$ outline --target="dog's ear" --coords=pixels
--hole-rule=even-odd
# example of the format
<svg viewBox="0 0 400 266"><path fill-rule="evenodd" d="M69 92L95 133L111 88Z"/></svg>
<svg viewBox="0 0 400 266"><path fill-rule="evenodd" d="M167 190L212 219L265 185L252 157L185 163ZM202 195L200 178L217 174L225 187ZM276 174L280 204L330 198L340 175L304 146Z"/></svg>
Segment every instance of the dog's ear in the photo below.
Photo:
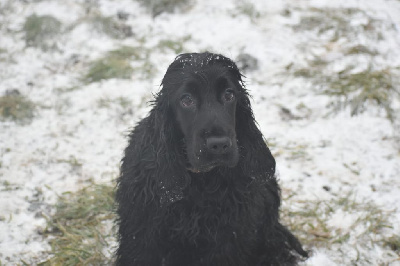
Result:
<svg viewBox="0 0 400 266"><path fill-rule="evenodd" d="M241 159L239 160L239 164L245 176L262 180L268 179L273 177L275 173L275 160L270 151L263 136L258 127L253 114L248 94L242 83L241 88L242 89L240 99L239 97L236 113L236 130Z"/></svg>
<svg viewBox="0 0 400 266"><path fill-rule="evenodd" d="M168 110L168 101L164 100L164 95L159 94L149 116L140 121L130 135L129 144L125 151L125 155L122 160L120 177L118 179L118 187L116 193L116 199L118 203L119 227L119 237L120 247L117 252L119 258L125 253L124 257L146 262L160 260L158 253L150 254L144 251L151 247L157 246L154 235L159 233L163 215L161 214L166 210L165 206L181 199L189 177L182 158L182 154L179 150L180 145L174 134L173 118Z"/></svg>
<svg viewBox="0 0 400 266"><path fill-rule="evenodd" d="M189 176L185 167L185 162L179 141L174 124L174 119L169 107L168 100L162 90L156 97L153 108L150 112L149 116L141 121L135 128L130 136L130 142L125 151L125 155L122 161L120 183L120 187L126 190L123 186L130 187L132 191L128 192L131 201L158 202L162 205L167 205L176 201L183 197L182 191L187 184ZM121 184L126 181L128 184Z"/></svg>
<svg viewBox="0 0 400 266"><path fill-rule="evenodd" d="M184 156L182 139L181 134L175 120L175 116L172 111L169 105L170 103L165 91L163 89L157 96L152 114L150 115L153 120L150 126L154 127L153 138L152 142L156 150L154 162L157 162L157 166L154 170L154 175L158 185L157 189L157 193L160 198L160 203L163 205L167 205L179 200L183 197L183 190L189 181L190 177L186 168L186 160Z"/></svg>
<svg viewBox="0 0 400 266"><path fill-rule="evenodd" d="M270 151L262 134L259 129L255 120L250 101L250 97L246 89L243 80L244 75L240 71L235 63L229 59L225 58L224 62L228 67L236 80L236 85L239 89L239 94L236 112L236 131L238 143L240 150L240 158L238 166L239 166L245 176L258 179L260 181L264 181L275 176L275 160Z"/></svg>

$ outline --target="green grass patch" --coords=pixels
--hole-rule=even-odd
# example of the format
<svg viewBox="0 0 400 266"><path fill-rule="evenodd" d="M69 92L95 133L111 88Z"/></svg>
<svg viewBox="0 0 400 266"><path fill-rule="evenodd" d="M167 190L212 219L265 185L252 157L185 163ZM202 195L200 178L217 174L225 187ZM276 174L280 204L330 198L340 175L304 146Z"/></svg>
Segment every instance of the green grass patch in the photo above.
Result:
<svg viewBox="0 0 400 266"><path fill-rule="evenodd" d="M323 69L329 64L329 62L319 57L314 57L314 58L308 61L308 66L306 67L296 68L293 63L292 63L287 66L286 65L286 70L291 71L295 77L299 77L311 79L309 78L317 78L321 76L322 74Z"/></svg>
<svg viewBox="0 0 400 266"><path fill-rule="evenodd" d="M176 54L180 54L184 52L185 51L184 44L187 41L191 39L191 36L189 35L180 39L172 40L168 39L160 40L158 44L158 48L159 48L161 52L172 51Z"/></svg>
<svg viewBox="0 0 400 266"><path fill-rule="evenodd" d="M327 85L323 91L323 93L331 96L336 96L337 101L333 103L334 109L340 109L343 107L350 106L351 111L351 115L356 115L362 112L366 109L367 103L373 104L385 110L388 118L393 122L394 114L391 105L394 97L399 97L399 92L395 87L392 72L388 69L376 70L369 68L361 72L353 73L348 70L338 73L338 76L334 77L326 77Z"/></svg>
<svg viewBox="0 0 400 266"><path fill-rule="evenodd" d="M146 48L142 46L123 46L115 50L110 51L100 58L92 62L89 67L88 71L82 78L85 83L97 82L101 80L114 78L125 79L135 78L144 79L151 79L157 70L150 59L152 53L158 51L162 53L171 52L178 54L185 51L184 44L191 39L190 35L173 40L167 39L160 40L156 45L151 48Z"/></svg>
<svg viewBox="0 0 400 266"><path fill-rule="evenodd" d="M11 93L0 97L0 119L5 120L11 120L22 123L26 123L31 121L34 116L34 113L36 106L33 102L18 93Z"/></svg>
<svg viewBox="0 0 400 266"><path fill-rule="evenodd" d="M245 16L249 17L252 22L253 22L257 19L260 18L261 14L257 9L255 5L251 2L247 0L241 0L236 2L236 11L234 15L236 15L236 13L245 15Z"/></svg>
<svg viewBox="0 0 400 266"><path fill-rule="evenodd" d="M84 80L86 83L95 82L105 79L117 78L126 79L132 78L133 69L129 62L132 60L138 60L140 53L137 48L124 46L119 49L108 52L104 57L97 60L92 63L87 74L85 75Z"/></svg>
<svg viewBox="0 0 400 266"><path fill-rule="evenodd" d="M127 99L123 97L118 97L114 99L106 98L100 98L97 102L98 107L100 108L104 108L108 109L109 108L113 105L115 105L115 104L120 106L124 109L125 109L131 106L131 102Z"/></svg>
<svg viewBox="0 0 400 266"><path fill-rule="evenodd" d="M3 181L1 182L0 191L13 191L21 189L21 187L17 185L13 184L8 181ZM0 163L0 169L1 167L1 161ZM0 219L1 221L1 217Z"/></svg>
<svg viewBox="0 0 400 266"><path fill-rule="evenodd" d="M152 15L154 17L162 13L172 13L176 11L182 11L191 7L193 0L150 0L152 1L144 0L135 0L137 1L149 11Z"/></svg>
<svg viewBox="0 0 400 266"><path fill-rule="evenodd" d="M82 162L81 162L73 155L71 155L67 158L69 159L59 159L58 158L57 163L63 163L67 164L71 167L71 171L74 172L80 171L82 167Z"/></svg>
<svg viewBox="0 0 400 266"><path fill-rule="evenodd" d="M392 107L394 101L400 97L400 92L398 88L399 81L398 77L399 73L398 69L393 68L379 69L375 69L371 66L362 71L354 72L354 66L349 66L340 72L334 73L330 73L326 70L329 63L317 58L308 62L308 66L299 68L295 68L291 65L287 68L295 77L299 77L311 80L316 88L316 92L333 97L329 105L334 114L348 107L352 116L362 113L370 106L374 106L384 111L388 119L393 122L395 119L395 113ZM352 47L350 53L357 52L367 53L372 55L375 52L363 49L362 47Z"/></svg>
<svg viewBox="0 0 400 266"><path fill-rule="evenodd" d="M392 250L398 253L400 257L400 236L398 235L394 235L384 240L384 245L388 247Z"/></svg>
<svg viewBox="0 0 400 266"><path fill-rule="evenodd" d="M332 249L334 245L341 246L345 244L352 246L356 249L356 242L358 247L364 250L370 250L375 244L383 248L389 247L393 250L398 250L399 239L395 237L385 237L383 231L388 229L392 229L389 219L392 212L382 210L380 207L369 201L360 202L356 200L354 193L350 193L338 196L328 201L321 200L307 201L298 200L298 197L295 192L283 190L283 201L287 203L281 210L281 216L284 224L288 226L300 240L303 244L310 248L314 247ZM343 215L342 219L346 219L347 216L354 217L348 228L343 229L328 223L338 211L342 212L338 219ZM368 252L360 252L357 259L357 263L368 262Z"/></svg>
<svg viewBox="0 0 400 266"><path fill-rule="evenodd" d="M61 27L62 25L60 21L53 17L48 15L42 16L37 16L35 13L27 18L23 27L23 31L25 32L25 40L27 46L40 47L38 48L46 49L50 48L55 45L55 41L51 42L55 36L57 36L61 31Z"/></svg>
<svg viewBox="0 0 400 266"><path fill-rule="evenodd" d="M299 23L293 26L294 30L299 31L315 31L319 35L328 34L330 41L336 41L341 38L345 38L349 40L355 39L360 35L366 35L371 38L379 40L384 39L378 29L379 25L379 21L369 16L365 11L354 8L327 8L323 9L315 8L309 9L308 15L301 17ZM355 25L351 23L355 18L359 19L362 17L365 22L358 25Z"/></svg>
<svg viewBox="0 0 400 266"><path fill-rule="evenodd" d="M114 78L125 79L130 79L135 72L135 77L147 79L151 77L155 72L155 68L149 59L150 55L150 50L140 47L124 46L120 48L109 52L103 57L91 63L87 74L83 77L83 81L86 83L96 82L101 80Z"/></svg>
<svg viewBox="0 0 400 266"><path fill-rule="evenodd" d="M124 24L121 24L111 17L106 17L98 15L97 15L90 18L89 21L94 28L94 29L107 35L112 38L121 39L133 36L133 33L131 27Z"/></svg>
<svg viewBox="0 0 400 266"><path fill-rule="evenodd" d="M377 51L369 48L363 45L357 45L350 47L346 52L345 50L345 54L350 55L356 55L363 54L373 56L377 55L378 53Z"/></svg>
<svg viewBox="0 0 400 266"><path fill-rule="evenodd" d="M114 219L114 189L112 186L100 185L91 185L73 193L65 193L59 197L55 214L48 218L48 224L44 234L48 236L51 247L51 258L41 264L46 265L111 265L112 262L109 255L104 251L112 252L112 248L109 243L113 236L113 232L109 225Z"/></svg>
<svg viewBox="0 0 400 266"><path fill-rule="evenodd" d="M324 9L312 8L303 12L308 15L303 16L298 24L293 26L295 31L313 31L319 36L323 35L325 40L321 46L327 53L334 52L342 54L334 59L329 59L317 56L307 62L305 66L293 67L293 63L287 66L287 70L292 72L294 76L311 80L317 92L331 96L332 100L329 105L332 112L336 113L344 109L350 109L351 115L357 115L374 106L384 111L389 120L393 122L395 118L393 104L399 97L398 82L399 70L394 68L380 69L373 67L378 51L370 47L356 43L360 38L375 42L383 39L382 29L391 29L392 25L387 25L382 21L372 17L368 12L355 8L328 8ZM341 61L346 64L342 71L332 72L331 65ZM355 65L365 65L366 57L370 62L370 66L363 70L355 71ZM344 45L336 42L340 39L353 45ZM352 59L350 63L347 59Z"/></svg>
<svg viewBox="0 0 400 266"><path fill-rule="evenodd" d="M283 221L295 234L307 248L320 247L330 249L334 246L350 245L355 246L354 241L358 246L365 249L359 253L356 263L368 262L368 255L365 251L376 245L398 253L400 240L398 236L384 237L383 230L392 228L389 220L391 213L383 210L371 202L359 202L355 200L354 194L350 193L338 196L329 201L318 200L312 201L300 201L295 193L283 189L283 200L287 203L281 210L281 216ZM48 224L43 234L47 236L52 249L50 258L40 265L109 265L113 263L110 255L113 250L112 243L115 233L109 225L115 219L114 186L98 185L93 184L76 192L65 193L60 196L57 204L55 214L48 218ZM339 209L346 216L357 216L346 230L330 225L329 221Z"/></svg>
<svg viewBox="0 0 400 266"><path fill-rule="evenodd" d="M307 153L308 144L300 143L302 144L296 143L289 143L285 146L275 144L275 140L270 140L269 139L268 144L273 150L273 155L276 157L281 157L283 156L286 160L295 161L299 161L303 162L312 160L311 155Z"/></svg>
<svg viewBox="0 0 400 266"><path fill-rule="evenodd" d="M125 58L137 60L142 59L141 56L145 51L145 49L143 48L128 46L122 46L121 48L109 52L108 55L115 58L121 59Z"/></svg>
<svg viewBox="0 0 400 266"><path fill-rule="evenodd" d="M2 48L0 48L0 62L4 62L8 60L7 59L9 58L9 55L7 53L8 51L6 49Z"/></svg>
<svg viewBox="0 0 400 266"><path fill-rule="evenodd" d="M105 79L117 78L124 79L128 79L132 76L133 69L130 65L129 61L125 59L114 58L108 56L98 60L92 63L89 71L85 77L85 81L88 83L95 82Z"/></svg>
<svg viewBox="0 0 400 266"><path fill-rule="evenodd" d="M309 154L307 152L307 145L301 145L301 144L294 147L289 148L289 152L288 156L284 157L288 160L298 160L307 161L311 160L311 158Z"/></svg>

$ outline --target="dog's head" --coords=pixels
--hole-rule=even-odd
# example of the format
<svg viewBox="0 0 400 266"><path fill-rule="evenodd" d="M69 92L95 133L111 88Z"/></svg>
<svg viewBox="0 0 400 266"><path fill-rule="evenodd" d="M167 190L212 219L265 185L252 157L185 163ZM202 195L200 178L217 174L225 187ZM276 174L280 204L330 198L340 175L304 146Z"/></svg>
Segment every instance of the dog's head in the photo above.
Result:
<svg viewBox="0 0 400 266"><path fill-rule="evenodd" d="M237 164L239 157L236 128L237 118L236 114L238 102L246 95L243 85L240 72L234 62L224 56L210 53L192 53L179 55L168 68L162 83L162 94L167 95L170 109L177 127L181 134L188 164L187 168L193 172L206 172L218 166L233 167Z"/></svg>

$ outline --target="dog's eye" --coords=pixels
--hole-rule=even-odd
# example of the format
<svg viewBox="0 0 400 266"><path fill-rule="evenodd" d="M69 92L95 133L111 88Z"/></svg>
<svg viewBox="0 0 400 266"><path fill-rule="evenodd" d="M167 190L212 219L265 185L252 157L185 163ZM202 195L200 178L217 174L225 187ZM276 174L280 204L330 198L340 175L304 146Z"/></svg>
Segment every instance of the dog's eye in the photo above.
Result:
<svg viewBox="0 0 400 266"><path fill-rule="evenodd" d="M231 89L226 89L223 94L222 97L225 102L229 102L234 100L235 96L234 91Z"/></svg>
<svg viewBox="0 0 400 266"><path fill-rule="evenodd" d="M181 97L181 105L184 107L189 107L195 104L194 100L193 99L190 95L186 94Z"/></svg>

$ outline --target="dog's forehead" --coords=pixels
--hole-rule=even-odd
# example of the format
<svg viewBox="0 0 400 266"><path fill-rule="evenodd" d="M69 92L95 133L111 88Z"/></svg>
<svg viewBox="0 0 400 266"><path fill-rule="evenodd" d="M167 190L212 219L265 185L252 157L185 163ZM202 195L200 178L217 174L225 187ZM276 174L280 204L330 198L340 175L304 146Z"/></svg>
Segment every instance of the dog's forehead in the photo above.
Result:
<svg viewBox="0 0 400 266"><path fill-rule="evenodd" d="M199 95L202 94L208 95L211 91L219 91L218 88L227 86L234 87L237 82L235 77L224 67L211 66L205 69L192 69L189 71L181 71L181 78L180 86L176 87L178 88L177 93L186 91L191 92L197 92Z"/></svg>
<svg viewBox="0 0 400 266"><path fill-rule="evenodd" d="M177 57L172 65L175 63L180 65L180 68L184 69L189 68L203 68L212 65L217 64L223 67L232 68L230 69L235 69L236 67L235 63L233 61L226 57L218 54L206 53L199 54L197 53L192 53L188 54L182 54Z"/></svg>
<svg viewBox="0 0 400 266"><path fill-rule="evenodd" d="M240 90L242 86L242 75L234 62L230 59L222 55L210 53L206 52L207 53L192 53L182 54L176 57L167 70L162 81L162 89L165 91L180 93L184 92L191 85L197 85L198 89L205 91L213 88L217 84L224 84L219 82L219 80L223 80Z"/></svg>

